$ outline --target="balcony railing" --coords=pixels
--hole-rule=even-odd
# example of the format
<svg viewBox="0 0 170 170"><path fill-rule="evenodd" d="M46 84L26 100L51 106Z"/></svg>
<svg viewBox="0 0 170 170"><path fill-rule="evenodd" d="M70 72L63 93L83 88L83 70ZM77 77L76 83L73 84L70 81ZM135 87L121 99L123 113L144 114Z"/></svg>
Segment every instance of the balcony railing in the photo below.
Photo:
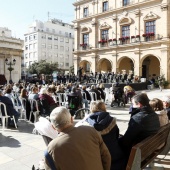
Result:
<svg viewBox="0 0 170 170"><path fill-rule="evenodd" d="M86 50L90 49L90 45L88 44L80 44L80 48L78 49L82 50Z"/></svg>
<svg viewBox="0 0 170 170"><path fill-rule="evenodd" d="M144 36L144 37L139 35L135 36L131 36L130 38L119 38L118 40L114 39L111 41L112 40L106 41L105 41L102 43L98 43L98 46L99 48L113 46L118 45L122 45L136 43L148 42L153 41L160 40L164 37L160 36L160 34L155 34L157 35L148 36Z"/></svg>

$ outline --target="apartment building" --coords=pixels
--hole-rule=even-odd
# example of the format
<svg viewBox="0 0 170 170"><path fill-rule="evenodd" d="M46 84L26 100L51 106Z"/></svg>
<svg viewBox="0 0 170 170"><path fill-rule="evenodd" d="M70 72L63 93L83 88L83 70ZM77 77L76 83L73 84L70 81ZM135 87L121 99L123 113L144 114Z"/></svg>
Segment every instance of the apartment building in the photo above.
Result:
<svg viewBox="0 0 170 170"><path fill-rule="evenodd" d="M22 47L23 49L23 40L12 37L12 31L5 27L0 27L0 85L5 83L5 81L9 82L10 78L10 72L11 72L11 78L13 82L18 82L21 77L21 59L23 52ZM12 70L10 71L8 70Z"/></svg>
<svg viewBox="0 0 170 170"><path fill-rule="evenodd" d="M70 67L73 66L73 58L74 38L74 30L73 25L68 24L63 22L57 19L53 19L46 22L36 21L38 20L35 21L29 26L28 33L25 34L24 47L24 61L23 74L26 74L26 68L28 68L32 63L37 62L41 60L45 60L52 63L54 62L58 62L58 67L63 70L69 70Z"/></svg>
<svg viewBox="0 0 170 170"><path fill-rule="evenodd" d="M75 74L79 66L83 67L84 71L89 72L89 71L96 72L128 72L126 73L132 72L136 75L147 79L153 76L165 75L163 76L170 81L170 56L169 52L170 34L170 22L168 22L170 15L170 7L169 9L170 0L78 0L72 4L75 6L75 18L74 22L75 36L75 47L74 56Z"/></svg>

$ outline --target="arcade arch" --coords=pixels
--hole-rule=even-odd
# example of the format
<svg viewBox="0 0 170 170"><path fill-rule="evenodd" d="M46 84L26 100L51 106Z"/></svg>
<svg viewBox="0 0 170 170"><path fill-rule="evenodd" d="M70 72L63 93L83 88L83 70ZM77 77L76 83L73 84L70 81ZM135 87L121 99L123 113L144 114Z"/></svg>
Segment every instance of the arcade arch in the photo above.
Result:
<svg viewBox="0 0 170 170"><path fill-rule="evenodd" d="M149 56L144 57L143 61L141 61L142 75L140 75L144 78L148 79L152 77L159 76L161 72L160 69L160 63L159 59L155 56L151 55L147 55Z"/></svg>
<svg viewBox="0 0 170 170"><path fill-rule="evenodd" d="M125 70L127 74L132 71L133 73L134 71L134 62L132 61L133 60L127 57L125 57L121 58L118 62L118 66L117 71L118 72L122 73L123 70Z"/></svg>
<svg viewBox="0 0 170 170"><path fill-rule="evenodd" d="M112 65L110 61L109 60L104 58L105 59L100 59L97 64L97 72L105 73L113 71L112 70Z"/></svg>
<svg viewBox="0 0 170 170"><path fill-rule="evenodd" d="M90 71L91 63L86 60L84 60L79 63L79 67L83 67L83 68L82 72L85 73L90 73Z"/></svg>

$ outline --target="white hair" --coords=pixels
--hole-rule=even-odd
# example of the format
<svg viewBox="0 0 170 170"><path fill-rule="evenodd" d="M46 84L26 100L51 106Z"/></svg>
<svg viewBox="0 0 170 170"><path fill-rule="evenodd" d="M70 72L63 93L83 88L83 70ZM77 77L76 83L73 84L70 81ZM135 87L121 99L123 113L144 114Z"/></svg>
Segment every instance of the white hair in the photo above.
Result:
<svg viewBox="0 0 170 170"><path fill-rule="evenodd" d="M39 94L46 94L47 92L46 88L41 88Z"/></svg>
<svg viewBox="0 0 170 170"><path fill-rule="evenodd" d="M71 115L68 110L68 109L62 106L60 107L58 107L53 110L50 115L50 118L51 122L55 128L56 127L57 129L61 129L66 126L66 125L71 123Z"/></svg>

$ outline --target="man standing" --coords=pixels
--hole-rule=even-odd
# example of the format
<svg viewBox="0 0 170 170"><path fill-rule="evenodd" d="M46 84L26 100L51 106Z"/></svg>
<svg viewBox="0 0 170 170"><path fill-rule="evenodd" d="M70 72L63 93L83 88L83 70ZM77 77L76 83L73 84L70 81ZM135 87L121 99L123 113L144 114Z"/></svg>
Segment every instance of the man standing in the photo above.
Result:
<svg viewBox="0 0 170 170"><path fill-rule="evenodd" d="M51 112L50 119L53 126L59 133L59 135L48 145L48 149L47 149L50 156L53 160L56 169L65 170L110 170L111 160L110 154L101 137L94 128L87 126L74 127L73 124L73 120L68 110L64 107L59 107L55 109ZM45 166L46 170L49 170L50 168L49 162L46 156L45 161Z"/></svg>

